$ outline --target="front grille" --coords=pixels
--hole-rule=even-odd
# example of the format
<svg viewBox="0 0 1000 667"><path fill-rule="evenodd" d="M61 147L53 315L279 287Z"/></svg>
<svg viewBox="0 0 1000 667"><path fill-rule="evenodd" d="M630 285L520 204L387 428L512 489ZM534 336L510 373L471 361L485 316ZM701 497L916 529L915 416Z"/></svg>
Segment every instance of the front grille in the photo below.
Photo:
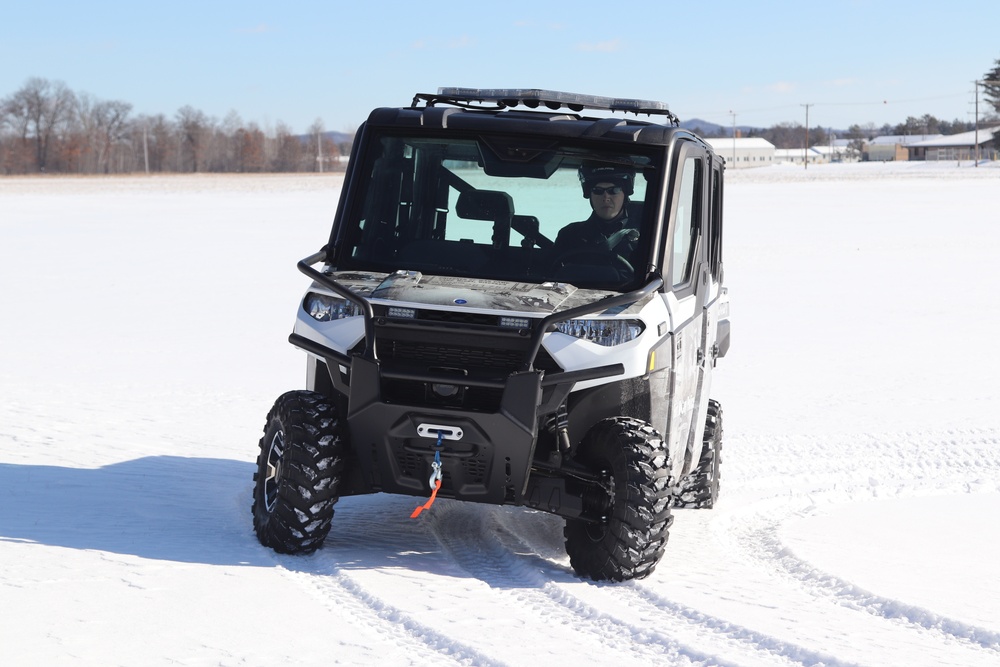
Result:
<svg viewBox="0 0 1000 667"><path fill-rule="evenodd" d="M424 464L423 457L415 453L403 450L396 453L397 462L402 476L417 479L421 478L424 474Z"/></svg>
<svg viewBox="0 0 1000 667"><path fill-rule="evenodd" d="M462 377L471 377L503 381L508 375L523 370L531 338L506 330L484 328L477 322L472 326L455 326L453 322L442 326L405 324L382 320L376 328L376 351L383 370L403 370L413 373L427 373L452 375L455 380L442 384L453 384L460 389L452 395L444 397L433 391L431 383L414 380L382 377L382 400L403 405L446 407L483 412L495 412L499 410L503 389L462 385ZM542 347L534 362L534 369L551 372L562 370ZM364 348L363 340L351 352L360 353ZM421 311L443 313L443 318L453 314L440 311ZM476 317L497 317L472 314Z"/></svg>
<svg viewBox="0 0 1000 667"><path fill-rule="evenodd" d="M481 454L473 458L462 459L462 465L465 478L468 483L481 484L485 482L486 474L486 464Z"/></svg>
<svg viewBox="0 0 1000 667"><path fill-rule="evenodd" d="M448 458L442 472L442 488L454 489L452 470L452 465L457 465L458 469L454 472L461 478L461 484L485 484L488 472L487 460L481 451L471 456ZM393 452L401 477L424 481L432 471L431 458L403 448L397 445Z"/></svg>
<svg viewBox="0 0 1000 667"><path fill-rule="evenodd" d="M523 362L526 353L521 350L509 350L468 346L439 345L396 340L378 346L380 359L387 361L401 361L431 368L437 367L446 368L503 370L512 371L518 369Z"/></svg>

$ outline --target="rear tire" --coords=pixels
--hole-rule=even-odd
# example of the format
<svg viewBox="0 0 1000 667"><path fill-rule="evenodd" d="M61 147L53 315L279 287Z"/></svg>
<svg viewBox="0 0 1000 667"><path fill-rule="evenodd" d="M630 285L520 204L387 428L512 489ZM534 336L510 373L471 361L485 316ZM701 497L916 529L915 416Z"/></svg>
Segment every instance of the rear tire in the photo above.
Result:
<svg viewBox="0 0 1000 667"><path fill-rule="evenodd" d="M329 532L344 466L346 443L343 423L334 405L324 395L308 391L291 391L278 398L268 415L257 461L252 509L254 529L261 544L282 554L312 553L320 547Z"/></svg>
<svg viewBox="0 0 1000 667"><path fill-rule="evenodd" d="M702 452L697 468L683 477L675 496L674 507L702 509L712 509L717 501L720 491L720 470L722 454L722 438L723 434L722 419L723 415L721 404L714 400L709 400Z"/></svg>
<svg viewBox="0 0 1000 667"><path fill-rule="evenodd" d="M607 471L609 478L609 493L606 523L593 523L581 520L567 520L565 530L566 548L573 569L581 576L597 580L621 581L649 576L662 557L673 518L670 509L670 487L668 454L660 433L641 420L620 417L601 421L591 429L580 445L576 460L593 469Z"/></svg>

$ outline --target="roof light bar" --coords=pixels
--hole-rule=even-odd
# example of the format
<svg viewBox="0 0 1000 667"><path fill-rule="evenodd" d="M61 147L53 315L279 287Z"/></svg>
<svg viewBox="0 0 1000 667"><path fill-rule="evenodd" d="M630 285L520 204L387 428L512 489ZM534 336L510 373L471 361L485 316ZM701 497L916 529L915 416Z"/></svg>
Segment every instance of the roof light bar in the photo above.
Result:
<svg viewBox="0 0 1000 667"><path fill-rule="evenodd" d="M554 111L564 107L574 111L586 109L664 115L672 120L676 118L665 103L647 100L605 97L536 89L484 89L453 87L440 87L436 95L419 93L414 98L414 107L418 100L424 100L429 107L439 103L467 104L476 103L491 103L500 108L523 106L534 109L542 106Z"/></svg>

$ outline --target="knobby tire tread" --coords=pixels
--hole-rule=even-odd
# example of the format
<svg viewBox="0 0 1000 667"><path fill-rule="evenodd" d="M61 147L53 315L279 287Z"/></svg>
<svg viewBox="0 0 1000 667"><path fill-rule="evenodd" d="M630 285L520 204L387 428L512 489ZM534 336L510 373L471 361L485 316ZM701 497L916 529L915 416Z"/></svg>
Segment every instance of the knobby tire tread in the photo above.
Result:
<svg viewBox="0 0 1000 667"><path fill-rule="evenodd" d="M606 524L595 524L580 520L567 520L564 534L571 565L579 575L596 580L621 581L645 577L652 573L663 554L673 519L670 508L670 469L667 451L659 433L643 421L627 418L614 418L598 423L581 443L578 461L611 471L614 482L614 494Z"/></svg>
<svg viewBox="0 0 1000 667"><path fill-rule="evenodd" d="M335 505L339 498L338 489L344 468L344 453L346 445L344 424L334 405L324 395L308 391L290 391L278 398L267 417L257 462L252 510L255 530L260 542L280 553L293 554L309 554L320 548L330 529ZM285 447L282 457L282 470L274 506L269 512L265 501L264 480L270 442L279 429L283 434Z"/></svg>

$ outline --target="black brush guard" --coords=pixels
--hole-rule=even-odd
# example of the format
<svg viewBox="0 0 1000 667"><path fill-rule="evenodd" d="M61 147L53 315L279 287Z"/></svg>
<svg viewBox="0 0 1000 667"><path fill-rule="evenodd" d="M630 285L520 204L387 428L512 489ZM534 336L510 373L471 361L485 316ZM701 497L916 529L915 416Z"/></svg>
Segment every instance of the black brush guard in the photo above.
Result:
<svg viewBox="0 0 1000 667"><path fill-rule="evenodd" d="M430 494L429 476L436 451L441 457L443 480L439 496L482 503L524 505L570 518L603 522L607 496L603 471L588 470L570 460L555 462L534 459L541 418L555 413L576 382L624 374L622 363L575 371L548 372L534 368L544 334L560 322L639 301L663 286L662 278L653 275L640 289L553 314L536 321L520 368L502 375L481 375L456 378L455 374L379 362L375 314L370 302L312 266L327 259L323 250L298 262L299 271L359 307L364 317L365 332L363 351L347 355L294 333L288 338L292 344L324 360L334 388L347 398L347 421L356 469L345 481L340 495L382 492L419 496ZM451 406L415 405L387 401L383 395L383 382L392 380L482 387L500 391L499 409L489 412L457 409ZM444 438L436 437L441 430L447 432Z"/></svg>

